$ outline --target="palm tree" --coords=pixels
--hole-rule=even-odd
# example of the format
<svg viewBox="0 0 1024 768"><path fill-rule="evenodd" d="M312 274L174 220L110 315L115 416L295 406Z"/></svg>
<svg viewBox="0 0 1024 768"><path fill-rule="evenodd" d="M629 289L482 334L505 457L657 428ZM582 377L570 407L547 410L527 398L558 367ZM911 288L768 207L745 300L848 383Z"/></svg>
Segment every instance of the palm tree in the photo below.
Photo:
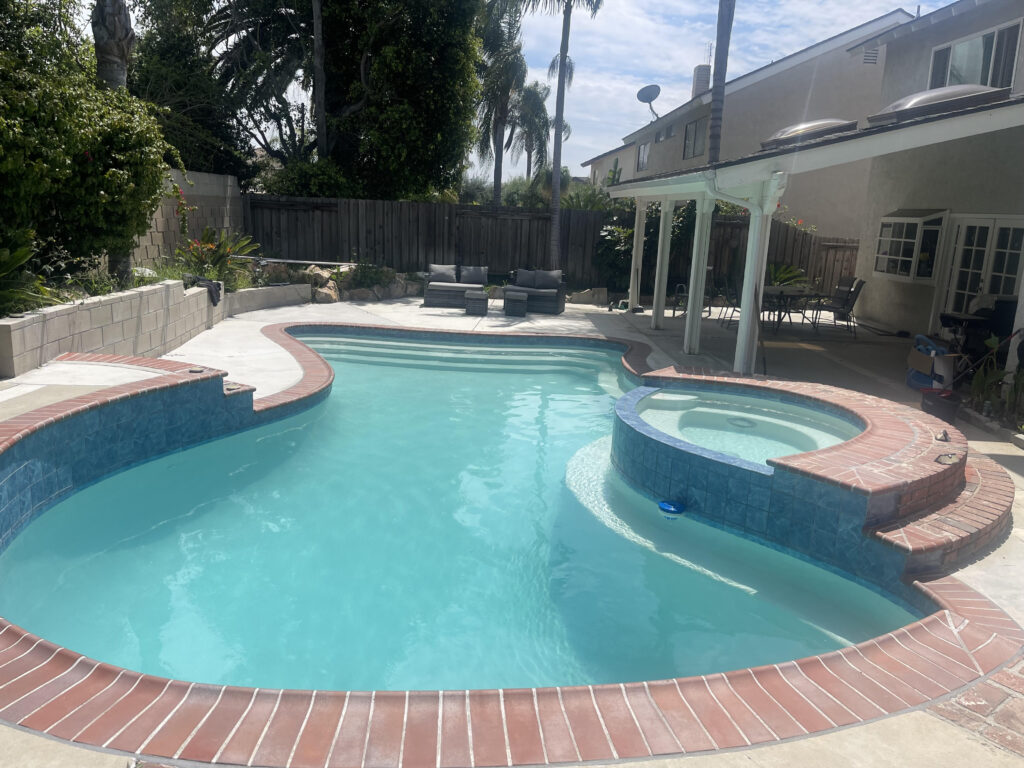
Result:
<svg viewBox="0 0 1024 768"><path fill-rule="evenodd" d="M513 162L517 162L522 155L526 155L526 178L532 178L534 168L542 168L547 163L547 146L551 128L551 121L545 104L550 92L550 87L535 80L521 90L505 148L510 150Z"/></svg>
<svg viewBox="0 0 1024 768"><path fill-rule="evenodd" d="M729 48L735 8L735 0L719 0L716 41L712 85L708 143L708 163L718 163L720 156L726 74Z"/></svg>
<svg viewBox="0 0 1024 768"><path fill-rule="evenodd" d="M126 86L128 64L136 39L127 7L124 0L97 0L91 15L91 25L94 37L94 46L97 59L97 77L111 89L122 88Z"/></svg>
<svg viewBox="0 0 1024 768"><path fill-rule="evenodd" d="M552 164L553 168L561 168L561 148L564 119L564 103L568 57L568 47L572 10L576 5L588 10L593 18L601 7L603 0L528 0L531 9L541 9L550 13L562 13L562 30L560 48L558 59L558 76L554 125ZM560 173L555 173L552 177L550 262L553 269L559 268L560 256Z"/></svg>
<svg viewBox="0 0 1024 768"><path fill-rule="evenodd" d="M523 53L520 33L521 9L517 3L506 3L498 1L485 5L482 36L483 59L482 84L478 113L479 139L477 149L479 155L485 160L494 157L493 205L500 205L503 161L506 128L515 124L515 111L524 88L528 69Z"/></svg>

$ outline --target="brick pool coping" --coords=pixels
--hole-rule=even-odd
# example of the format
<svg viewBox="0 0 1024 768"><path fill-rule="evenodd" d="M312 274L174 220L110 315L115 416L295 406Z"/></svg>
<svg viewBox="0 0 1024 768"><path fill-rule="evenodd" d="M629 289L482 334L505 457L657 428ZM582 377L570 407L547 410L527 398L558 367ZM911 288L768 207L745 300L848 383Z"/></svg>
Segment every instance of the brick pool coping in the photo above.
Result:
<svg viewBox="0 0 1024 768"><path fill-rule="evenodd" d="M156 758L264 766L499 766L666 756L762 744L865 722L917 707L964 689L1018 656L1024 643L1024 630L987 598L953 577L913 582L940 609L910 625L854 646L802 660L689 678L592 686L482 691L344 692L255 689L168 680L113 667L60 648L0 619L0 720L76 743ZM0 423L0 451L58 420L129 397L225 375L222 371L171 361L101 355L71 355L62 359L142 366L161 375L73 398ZM864 490L913 495L913 483L925 467L912 469L905 485L893 468L897 463L921 461L930 453L916 442L917 430L930 430L934 423L890 413L915 441L882 450L863 440L856 453L866 466ZM309 329L312 324L294 323L266 327L263 332L297 357L304 372L301 380L283 392L255 401L254 412L269 414L280 406L320 397L332 383L329 365L284 329ZM645 373L639 344L611 339L627 348L624 362L636 375ZM835 473L852 465L836 464L808 466L805 471ZM864 421L884 434L884 412L872 412ZM252 388L226 386L225 395L252 394ZM831 449L817 453L849 460L851 454ZM742 379L745 384L771 387L767 379ZM452 334L420 331L420 336L453 338ZM885 401L857 403L869 410ZM454 336L479 338L487 334L460 333ZM702 375L675 370L671 376ZM594 341L595 337L550 337ZM647 384L669 374L660 370Z"/></svg>

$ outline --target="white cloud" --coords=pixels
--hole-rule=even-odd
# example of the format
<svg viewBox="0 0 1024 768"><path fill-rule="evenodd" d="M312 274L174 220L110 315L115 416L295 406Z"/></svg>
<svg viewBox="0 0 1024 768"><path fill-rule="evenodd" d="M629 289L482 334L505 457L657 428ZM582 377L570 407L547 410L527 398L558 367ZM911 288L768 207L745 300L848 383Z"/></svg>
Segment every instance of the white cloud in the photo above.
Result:
<svg viewBox="0 0 1024 768"><path fill-rule="evenodd" d="M585 173L580 162L617 146L621 138L651 120L646 105L636 102L635 92L646 83L659 83L663 92L653 107L662 115L689 99L693 66L707 60L707 44L715 39L717 4L687 0L667 4L664 0L607 0L595 18L578 11L573 15L569 52L575 63L575 81L566 96L566 118L574 128L571 139L563 145L563 162L575 176ZM728 69L730 79L900 8L891 0L753 0L737 4ZM524 50L531 68L531 78L546 80L547 67L560 46L561 16L533 15L523 20ZM922 3L922 13L928 13L946 3ZM507 163L506 177L523 173ZM548 108L554 113L554 82Z"/></svg>

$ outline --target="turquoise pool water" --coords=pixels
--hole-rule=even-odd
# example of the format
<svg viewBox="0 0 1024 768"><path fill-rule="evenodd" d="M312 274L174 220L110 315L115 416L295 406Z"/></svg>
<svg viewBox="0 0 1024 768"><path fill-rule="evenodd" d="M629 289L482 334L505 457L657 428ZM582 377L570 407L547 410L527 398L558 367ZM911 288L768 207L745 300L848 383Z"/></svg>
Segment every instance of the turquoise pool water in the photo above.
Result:
<svg viewBox="0 0 1024 768"><path fill-rule="evenodd" d="M39 517L0 555L0 615L52 641L107 662L153 674L211 683L294 688L371 689L489 688L615 682L689 675L797 658L872 637L916 618L874 592L777 552L690 520L664 521L652 501L626 487L609 467L608 449L613 403L622 385L618 355L590 349L443 346L426 343L314 337L308 341L330 360L338 375L328 401L298 416L156 460L88 487Z"/></svg>
<svg viewBox="0 0 1024 768"><path fill-rule="evenodd" d="M767 398L701 390L662 390L643 399L637 409L642 419L660 431L702 447L757 463L766 463L767 459L827 448L850 439L861 433L862 428L845 419L813 408Z"/></svg>

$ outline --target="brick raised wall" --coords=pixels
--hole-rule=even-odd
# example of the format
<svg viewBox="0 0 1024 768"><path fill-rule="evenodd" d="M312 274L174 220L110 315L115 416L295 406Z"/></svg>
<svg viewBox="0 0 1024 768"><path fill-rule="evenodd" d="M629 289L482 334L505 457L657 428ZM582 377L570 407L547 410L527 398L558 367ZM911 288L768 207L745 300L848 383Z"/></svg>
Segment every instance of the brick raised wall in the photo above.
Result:
<svg viewBox="0 0 1024 768"><path fill-rule="evenodd" d="M184 289L181 281L169 280L157 284L109 295L89 298L79 303L45 308L22 316L0 319L0 377L6 378L22 374L51 360L64 353L75 352L157 357L174 349L225 318L243 312L277 306L309 303L311 286L304 284L251 289L225 295L220 303L214 307L205 288Z"/></svg>

